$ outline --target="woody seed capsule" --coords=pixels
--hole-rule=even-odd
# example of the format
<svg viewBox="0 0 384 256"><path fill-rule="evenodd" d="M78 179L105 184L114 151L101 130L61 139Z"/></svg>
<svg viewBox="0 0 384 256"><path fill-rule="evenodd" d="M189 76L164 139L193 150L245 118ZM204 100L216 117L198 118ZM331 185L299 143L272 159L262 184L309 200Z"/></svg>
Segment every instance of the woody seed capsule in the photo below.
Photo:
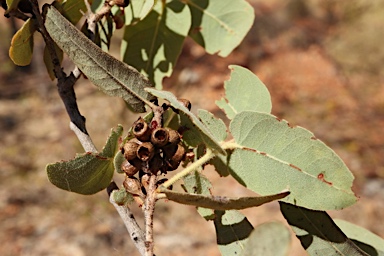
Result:
<svg viewBox="0 0 384 256"><path fill-rule="evenodd" d="M140 145L139 145L137 149L136 154L139 159L143 161L147 161L151 160L154 155L155 151L155 149L152 143L148 142L145 142Z"/></svg>
<svg viewBox="0 0 384 256"><path fill-rule="evenodd" d="M139 140L143 142L149 141L151 136L151 130L148 125L142 117L141 117L136 121L134 123L132 129L134 136Z"/></svg>
<svg viewBox="0 0 384 256"><path fill-rule="evenodd" d="M162 147L168 143L169 139L169 133L167 129L163 128L155 128L157 129L153 130L151 137L151 141L153 144L154 145L158 147Z"/></svg>
<svg viewBox="0 0 384 256"><path fill-rule="evenodd" d="M128 160L132 160L136 158L137 157L136 154L137 149L140 143L135 137L134 139L132 139L126 143L125 144L123 148L124 152L124 157Z"/></svg>

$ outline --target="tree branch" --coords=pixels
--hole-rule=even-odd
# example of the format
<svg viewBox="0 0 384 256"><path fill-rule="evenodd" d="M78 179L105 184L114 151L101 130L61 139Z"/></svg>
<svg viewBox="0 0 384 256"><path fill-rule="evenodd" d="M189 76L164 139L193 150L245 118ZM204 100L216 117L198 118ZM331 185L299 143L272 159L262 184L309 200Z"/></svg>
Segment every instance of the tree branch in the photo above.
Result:
<svg viewBox="0 0 384 256"><path fill-rule="evenodd" d="M109 187L108 187L107 191L108 191L110 203L113 205L119 214L124 223L131 238L134 244L140 253L141 255L145 255L146 250L144 233L139 226L134 217L128 206L124 205L119 205L115 202L114 197L114 193L118 188L114 182L113 181Z"/></svg>
<svg viewBox="0 0 384 256"><path fill-rule="evenodd" d="M85 122L85 118L80 114L77 103L76 99L76 95L73 86L77 79L73 74L67 76L61 67L59 59L55 50L55 44L47 31L45 27L43 18L41 14L37 0L30 0L32 4L32 9L35 16L38 24L39 30L43 37L49 52L54 68L54 73L57 78L57 85L59 94L65 106L67 112L70 118L71 122L75 124L83 133L88 134L86 129Z"/></svg>
<svg viewBox="0 0 384 256"><path fill-rule="evenodd" d="M149 181L148 189L147 192L147 196L145 200L144 210L145 228L145 256L153 256L154 247L153 232L153 221L155 206L157 198L156 186L157 176L155 175L151 175Z"/></svg>

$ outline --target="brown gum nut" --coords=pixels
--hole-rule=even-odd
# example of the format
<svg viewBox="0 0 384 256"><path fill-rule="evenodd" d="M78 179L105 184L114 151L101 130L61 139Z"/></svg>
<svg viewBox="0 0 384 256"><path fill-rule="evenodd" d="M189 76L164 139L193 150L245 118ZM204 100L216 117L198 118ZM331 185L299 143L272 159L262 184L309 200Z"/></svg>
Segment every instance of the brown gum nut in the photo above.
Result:
<svg viewBox="0 0 384 256"><path fill-rule="evenodd" d="M181 138L180 139L180 134L175 130L167 128L169 136L169 143L172 144L176 145L177 144L180 142Z"/></svg>
<svg viewBox="0 0 384 256"><path fill-rule="evenodd" d="M124 179L123 185L127 192L128 192L135 195L140 195L141 193L141 185L138 179L134 177L130 177L126 176L125 181Z"/></svg>
<svg viewBox="0 0 384 256"><path fill-rule="evenodd" d="M138 168L137 168L133 165L127 161L124 161L121 166L121 169L125 172L127 176L132 176L136 174L139 170Z"/></svg>
<svg viewBox="0 0 384 256"><path fill-rule="evenodd" d="M161 154L156 154L149 162L149 169L153 174L157 175L158 171L160 170L164 163L163 164L163 160L160 155Z"/></svg>
<svg viewBox="0 0 384 256"><path fill-rule="evenodd" d="M175 153L171 159L173 161L180 162L183 158L186 152L185 148L182 145L178 144L177 147L177 149Z"/></svg>
<svg viewBox="0 0 384 256"><path fill-rule="evenodd" d="M163 148L163 152L165 156L165 159L171 159L176 152L178 148L178 144L174 145L176 144L169 144L167 145Z"/></svg>
<svg viewBox="0 0 384 256"><path fill-rule="evenodd" d="M139 141L135 138L130 140L126 143L125 143L123 148L124 152L124 157L128 160L132 160L136 158L136 152L139 145Z"/></svg>
<svg viewBox="0 0 384 256"><path fill-rule="evenodd" d="M178 101L182 103L188 110L191 110L191 104L189 100L185 99L178 99Z"/></svg>
<svg viewBox="0 0 384 256"><path fill-rule="evenodd" d="M185 154L185 148L179 144L177 145L177 149L173 156L169 159L167 159L168 166L170 167L170 171L172 170L176 170L180 164Z"/></svg>
<svg viewBox="0 0 384 256"><path fill-rule="evenodd" d="M151 134L151 130L150 128L143 118L140 117L138 120L133 123L132 131L135 137L139 140L143 142L146 142L150 140Z"/></svg>
<svg viewBox="0 0 384 256"><path fill-rule="evenodd" d="M137 149L136 154L138 158L139 159L143 161L147 161L151 160L154 155L155 151L155 149L152 143L148 142L145 142L140 145L139 145Z"/></svg>
<svg viewBox="0 0 384 256"><path fill-rule="evenodd" d="M151 141L155 146L162 147L166 145L168 143L169 139L169 133L167 129L163 128L156 128L156 129L152 131L151 140Z"/></svg>

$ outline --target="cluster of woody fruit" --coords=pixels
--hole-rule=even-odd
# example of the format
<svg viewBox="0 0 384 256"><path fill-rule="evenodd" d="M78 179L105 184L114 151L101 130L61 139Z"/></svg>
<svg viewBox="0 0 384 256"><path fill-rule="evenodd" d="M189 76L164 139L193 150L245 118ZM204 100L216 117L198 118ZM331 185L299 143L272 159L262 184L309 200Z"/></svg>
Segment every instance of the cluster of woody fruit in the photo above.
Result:
<svg viewBox="0 0 384 256"><path fill-rule="evenodd" d="M127 161L122 164L121 168L126 174L126 178L124 182L124 186L127 191L133 194L141 194L143 186L145 187L146 179L152 174L156 175L169 172L177 169L185 155L185 149L181 143L181 138L179 132L173 129L160 127L153 128L141 117L132 125L132 132L135 137L126 142L121 149L121 151ZM140 182L134 175L139 172Z"/></svg>

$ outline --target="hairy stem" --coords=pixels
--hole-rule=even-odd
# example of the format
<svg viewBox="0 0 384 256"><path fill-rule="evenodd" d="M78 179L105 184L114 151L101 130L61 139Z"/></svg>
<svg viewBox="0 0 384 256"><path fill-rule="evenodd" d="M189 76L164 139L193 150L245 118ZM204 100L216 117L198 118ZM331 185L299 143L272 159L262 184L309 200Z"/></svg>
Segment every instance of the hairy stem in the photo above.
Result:
<svg viewBox="0 0 384 256"><path fill-rule="evenodd" d="M151 175L150 178L147 192L147 196L145 200L144 210L145 226L145 256L152 256L154 255L153 250L154 250L153 229L153 223L154 213L156 201L157 192L156 191L156 186L157 176L155 175Z"/></svg>
<svg viewBox="0 0 384 256"><path fill-rule="evenodd" d="M190 173L209 161L211 159L215 156L215 155L211 149L207 148L206 153L200 158L196 161L194 162L183 170L172 177L167 181L163 183L161 187L163 188L167 188L169 187L177 181L179 180Z"/></svg>

